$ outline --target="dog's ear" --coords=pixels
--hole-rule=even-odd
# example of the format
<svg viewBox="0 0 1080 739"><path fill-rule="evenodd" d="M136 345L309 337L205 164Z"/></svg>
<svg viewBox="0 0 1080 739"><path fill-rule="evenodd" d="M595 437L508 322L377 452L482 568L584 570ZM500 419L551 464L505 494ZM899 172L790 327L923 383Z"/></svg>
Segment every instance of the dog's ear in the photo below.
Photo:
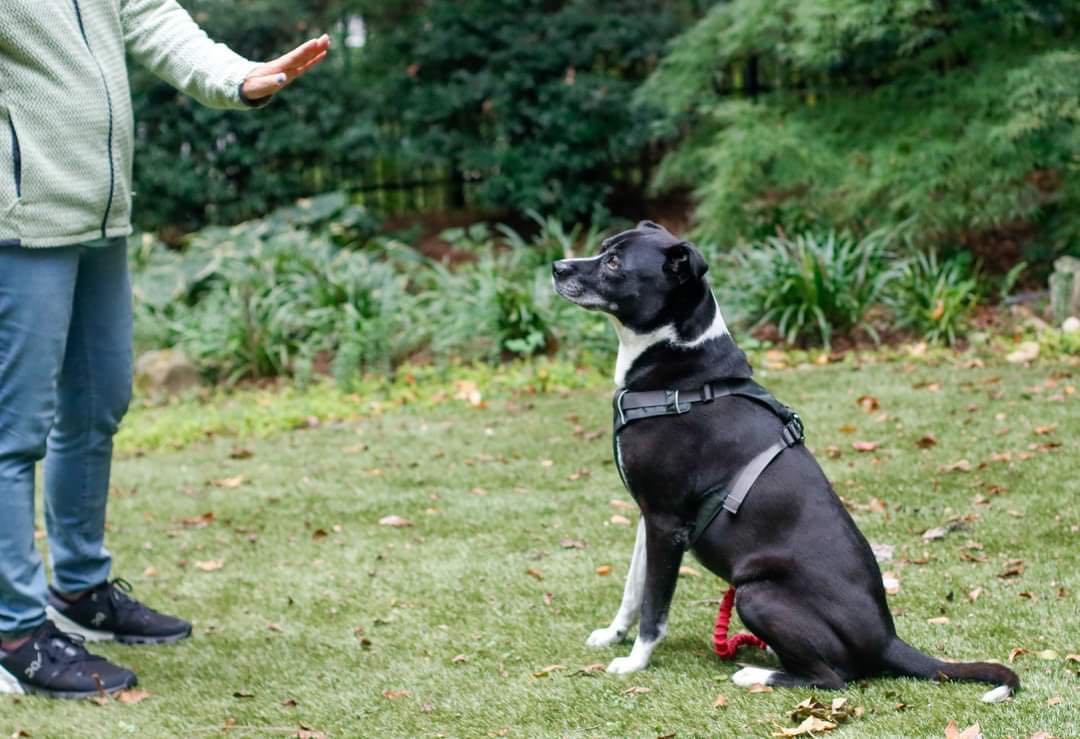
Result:
<svg viewBox="0 0 1080 739"><path fill-rule="evenodd" d="M708 267L703 257L690 242L683 241L673 245L666 250L664 269L677 277L681 284L691 280L698 281L706 274Z"/></svg>
<svg viewBox="0 0 1080 739"><path fill-rule="evenodd" d="M652 221L648 220L642 220L637 224L636 229L639 230L649 229L656 230L667 231L664 227Z"/></svg>

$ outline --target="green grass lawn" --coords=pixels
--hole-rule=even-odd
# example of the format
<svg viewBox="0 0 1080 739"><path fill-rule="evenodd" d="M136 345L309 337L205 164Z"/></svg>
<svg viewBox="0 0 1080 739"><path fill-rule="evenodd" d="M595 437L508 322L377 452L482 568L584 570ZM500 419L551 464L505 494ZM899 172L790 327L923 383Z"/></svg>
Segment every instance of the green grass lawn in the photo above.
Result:
<svg viewBox="0 0 1080 739"><path fill-rule="evenodd" d="M709 737L768 736L780 726L793 727L788 710L816 691L747 692L727 680L738 667L712 657L708 639L724 584L690 559L673 604L669 635L646 672L619 678L585 668L628 653L629 645L596 651L585 647L585 637L615 614L632 545L634 512L611 504L629 500L610 461L609 389L594 383L589 388L535 395L505 393L479 409L461 400L395 408L291 432L217 436L170 450L139 442L139 424L165 434L207 411L194 404L134 412L116 469L109 527L116 574L132 581L140 598L195 620L194 639L164 648L101 647L101 652L136 670L150 697L134 705L0 698L0 735L25 731L34 737L115 737L290 736L302 727L339 737ZM1014 647L1029 650L1014 659L1025 689L1006 705L979 704L983 686L882 678L852 685L842 695L863 711L830 734L848 737L941 737L950 719L963 728L978 721L987 739L1046 731L1060 738L1080 736L1079 663L1066 658L1080 651L1080 515L1077 510L1080 371L1063 365L965 367L893 364L804 368L759 373L759 378L806 418L809 442L870 541L896 547L886 564L902 585L890 598L901 637L938 657L1007 661ZM964 515L965 527L929 543L920 534ZM378 524L392 514L413 522L404 529ZM1002 578L1011 560L1023 560L1023 574ZM856 452L852 442L879 442L876 451ZM765 665L771 660L749 650L741 658Z"/></svg>

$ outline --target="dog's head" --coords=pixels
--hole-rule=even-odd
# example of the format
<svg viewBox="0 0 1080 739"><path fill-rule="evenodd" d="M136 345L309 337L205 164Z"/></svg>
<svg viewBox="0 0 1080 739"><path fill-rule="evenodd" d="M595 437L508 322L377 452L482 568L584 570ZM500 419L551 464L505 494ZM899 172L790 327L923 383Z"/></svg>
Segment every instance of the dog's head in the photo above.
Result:
<svg viewBox="0 0 1080 739"><path fill-rule="evenodd" d="M595 257L560 260L553 263L553 279L556 292L577 305L610 314L622 324L638 332L648 331L671 322L682 312L695 306L708 291L703 278L708 268L702 256L693 245L678 238L661 226L650 221L643 221L635 228L615 235L602 242L600 253Z"/></svg>

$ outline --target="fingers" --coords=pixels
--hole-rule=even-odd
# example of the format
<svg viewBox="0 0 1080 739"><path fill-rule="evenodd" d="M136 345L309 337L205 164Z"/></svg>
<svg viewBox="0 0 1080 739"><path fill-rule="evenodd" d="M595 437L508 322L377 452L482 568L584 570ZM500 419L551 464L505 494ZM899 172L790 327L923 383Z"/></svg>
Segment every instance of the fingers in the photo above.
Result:
<svg viewBox="0 0 1080 739"><path fill-rule="evenodd" d="M255 68L245 80L243 86L243 92L246 97L253 100L269 96L277 92L326 58L330 44L329 35L325 35L308 41L287 54L272 61Z"/></svg>
<svg viewBox="0 0 1080 739"><path fill-rule="evenodd" d="M328 35L324 34L319 37L308 41L282 56L264 65L270 69L266 71L277 72L286 72L303 68L313 60L321 55L324 55L330 46L330 39Z"/></svg>

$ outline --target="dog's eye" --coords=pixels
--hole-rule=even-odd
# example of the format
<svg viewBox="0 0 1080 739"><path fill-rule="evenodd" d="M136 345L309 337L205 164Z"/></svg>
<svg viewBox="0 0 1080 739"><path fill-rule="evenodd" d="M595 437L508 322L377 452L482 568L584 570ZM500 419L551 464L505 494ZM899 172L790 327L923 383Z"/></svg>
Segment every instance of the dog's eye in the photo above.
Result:
<svg viewBox="0 0 1080 739"><path fill-rule="evenodd" d="M621 265L620 260L618 256L613 254L604 259L604 265L609 269L613 271L618 271Z"/></svg>

